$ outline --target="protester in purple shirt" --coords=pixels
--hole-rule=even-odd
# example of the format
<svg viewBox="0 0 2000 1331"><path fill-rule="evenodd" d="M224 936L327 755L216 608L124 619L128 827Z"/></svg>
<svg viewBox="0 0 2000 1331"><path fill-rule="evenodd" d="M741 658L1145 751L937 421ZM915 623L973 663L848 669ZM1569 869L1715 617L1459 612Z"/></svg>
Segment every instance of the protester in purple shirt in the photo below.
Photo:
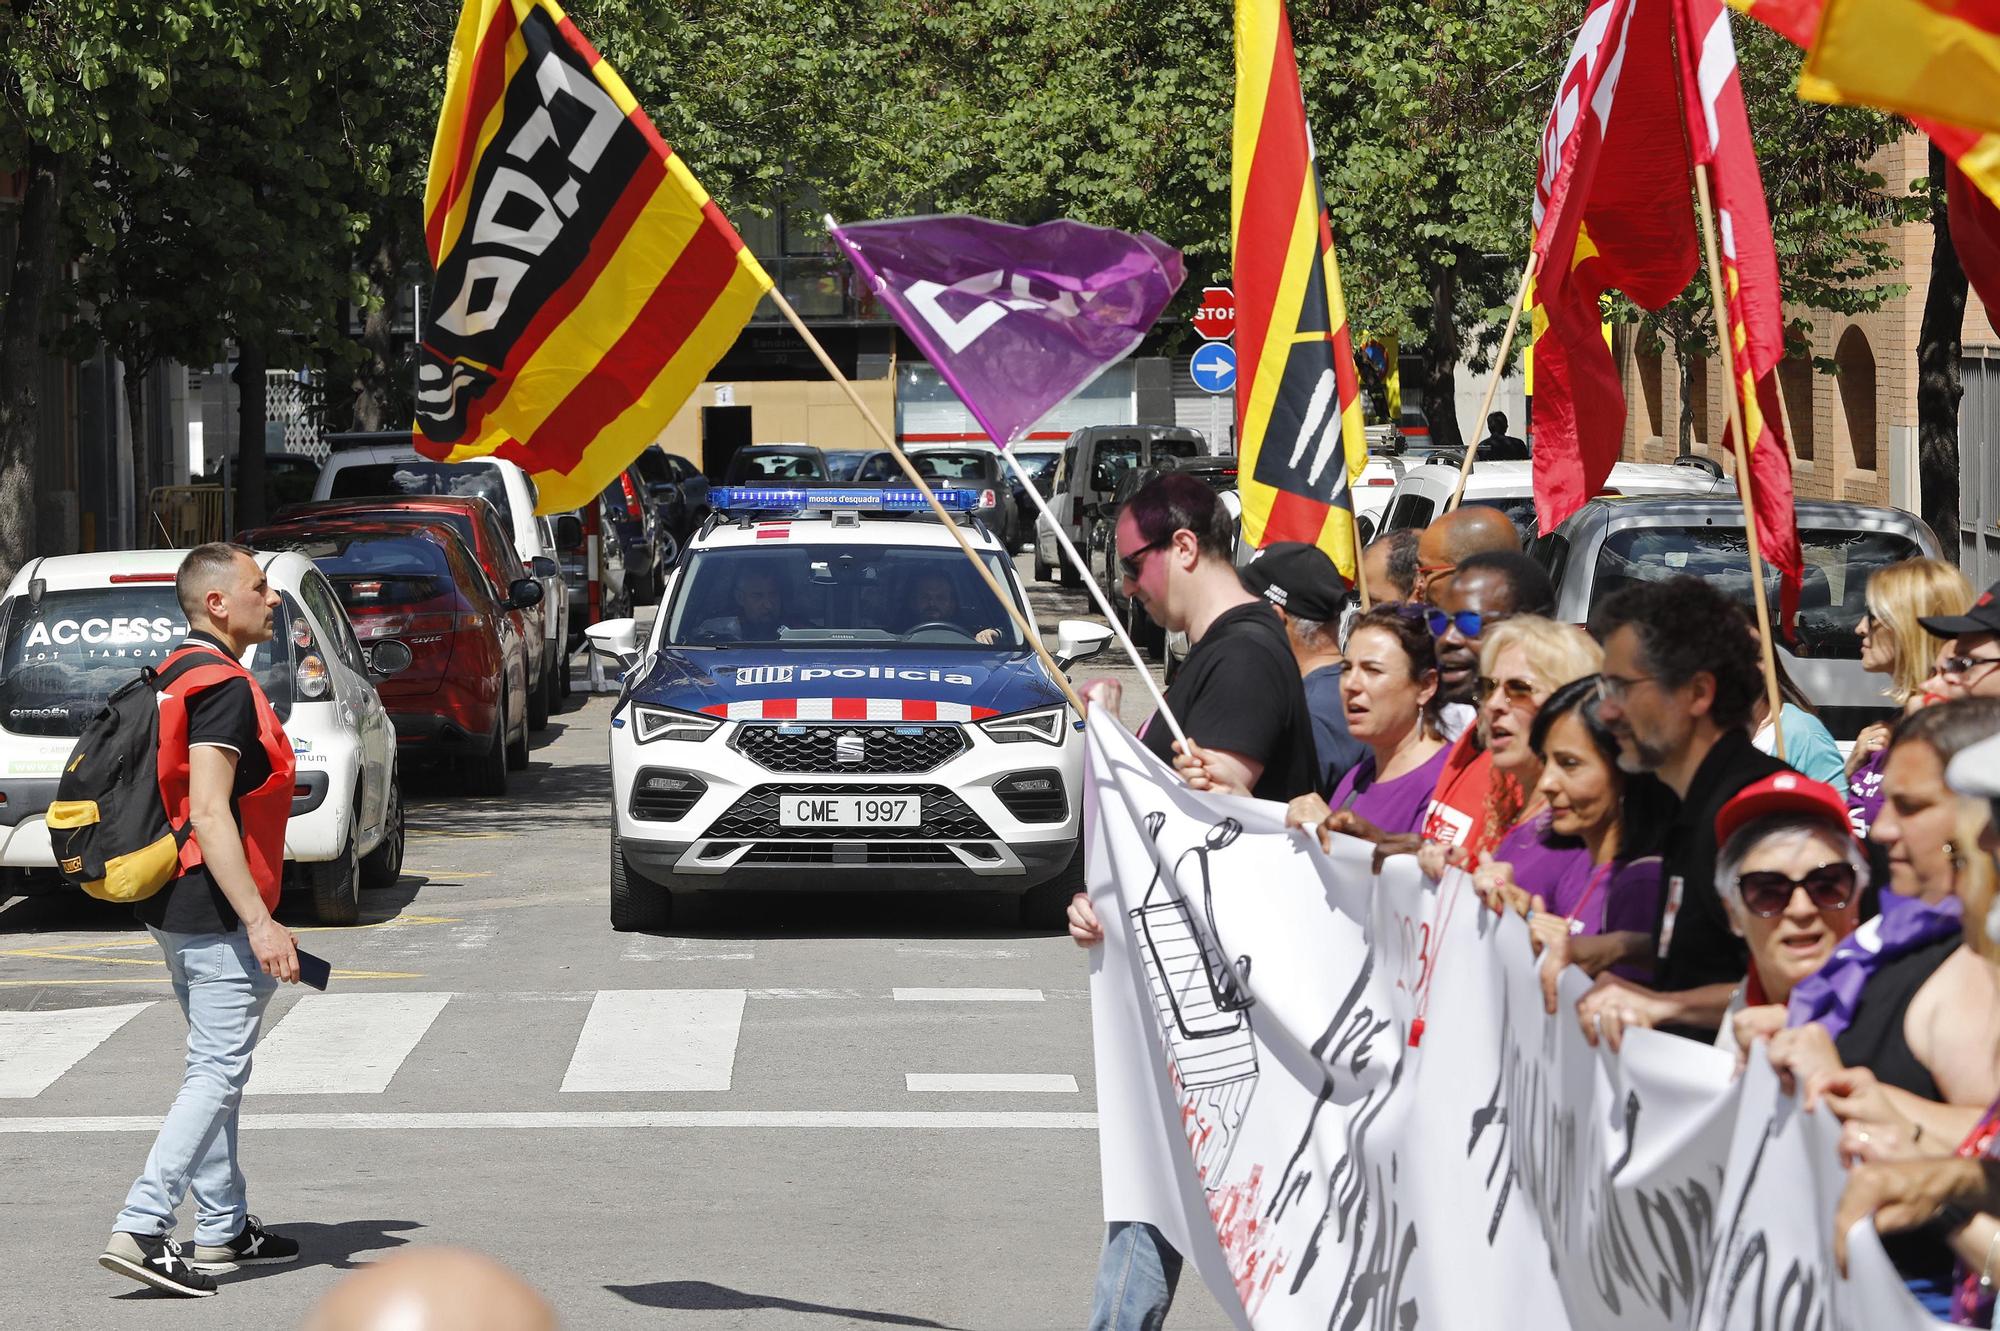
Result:
<svg viewBox="0 0 2000 1331"><path fill-rule="evenodd" d="M1304 826L1326 821L1335 830L1379 837L1419 831L1448 751L1438 727L1435 644L1420 608L1384 605L1359 616L1350 632L1341 686L1349 732L1371 752L1341 779L1328 802L1301 815L1300 804L1319 803L1311 798L1294 802L1291 821Z"/></svg>
<svg viewBox="0 0 2000 1331"><path fill-rule="evenodd" d="M1661 887L1660 861L1650 838L1670 822L1674 796L1651 774L1627 774L1617 766L1617 741L1596 717L1599 678L1593 675L1563 685L1541 706L1528 741L1543 766L1535 797L1547 803L1545 812L1509 832L1475 880L1490 904L1521 910L1543 955L1545 1000L1554 1012L1555 978L1566 964L1577 964L1593 977L1609 969L1636 980L1646 978L1652 953L1650 929Z"/></svg>

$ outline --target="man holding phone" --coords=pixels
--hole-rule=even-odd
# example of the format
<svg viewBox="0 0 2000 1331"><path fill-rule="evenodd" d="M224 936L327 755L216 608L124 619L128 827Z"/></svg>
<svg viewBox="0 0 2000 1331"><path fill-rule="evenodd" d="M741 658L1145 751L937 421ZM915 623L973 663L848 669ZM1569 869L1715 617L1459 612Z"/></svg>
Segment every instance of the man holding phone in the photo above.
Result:
<svg viewBox="0 0 2000 1331"><path fill-rule="evenodd" d="M190 551L178 571L175 592L190 627L185 643L160 667L160 778L170 816L192 829L180 857L181 873L160 892L135 904L135 912L158 943L189 1027L183 1083L99 1260L106 1268L168 1293L200 1298L217 1292L211 1272L297 1260L299 1244L268 1231L247 1210L245 1181L236 1156L239 1113L263 1014L279 982L297 982L301 965L294 937L275 920L294 772L291 745L257 680L239 664L246 651L272 638L274 608L280 603L247 547L213 542ZM189 1259L172 1236L177 1206L191 1191L198 1211L194 1255ZM236 668L218 682L177 690L175 681L196 665L214 665L219 658Z"/></svg>

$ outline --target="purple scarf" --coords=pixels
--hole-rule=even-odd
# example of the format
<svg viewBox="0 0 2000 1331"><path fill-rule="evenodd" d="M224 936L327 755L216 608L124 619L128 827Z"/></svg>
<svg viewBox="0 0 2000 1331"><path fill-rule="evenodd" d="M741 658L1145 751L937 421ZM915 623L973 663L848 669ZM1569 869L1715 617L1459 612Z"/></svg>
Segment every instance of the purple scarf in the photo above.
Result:
<svg viewBox="0 0 2000 1331"><path fill-rule="evenodd" d="M1963 932L1960 901L1953 896L1935 906L1885 890L1879 894L1879 914L1839 942L1826 964L1793 987L1788 1004L1788 1028L1818 1021L1835 1038L1850 1025L1869 978L1887 962L1938 940Z"/></svg>

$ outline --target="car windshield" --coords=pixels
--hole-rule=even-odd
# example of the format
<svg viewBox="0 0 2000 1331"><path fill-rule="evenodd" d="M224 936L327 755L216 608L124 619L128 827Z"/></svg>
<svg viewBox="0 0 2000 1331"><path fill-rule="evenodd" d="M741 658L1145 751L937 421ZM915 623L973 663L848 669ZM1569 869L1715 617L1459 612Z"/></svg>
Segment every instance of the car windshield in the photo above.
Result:
<svg viewBox="0 0 2000 1331"><path fill-rule="evenodd" d="M389 495L453 495L476 496L489 500L499 514L503 530L513 530L513 518L503 478L498 468L489 465L437 463L425 459L401 462L347 466L336 469L329 492L331 498L360 498Z"/></svg>
<svg viewBox="0 0 2000 1331"><path fill-rule="evenodd" d="M463 512L441 513L392 508L369 511L356 510L340 513L339 519L359 519L374 522L437 524L447 526L459 536L470 552L477 549L475 526L470 515Z"/></svg>
<svg viewBox="0 0 2000 1331"><path fill-rule="evenodd" d="M1022 641L1007 614L957 548L894 546L867 544L812 545L786 544L693 551L675 590L665 641L676 646L715 647L776 643L869 645L912 641L939 648L1018 648ZM1003 587L1012 585L1005 557L993 552L982 557Z"/></svg>
<svg viewBox="0 0 2000 1331"><path fill-rule="evenodd" d="M75 737L106 703L112 692L137 676L142 667L157 667L183 640L188 630L171 582L147 583L47 592L37 602L20 595L0 608L0 625L4 625L4 646L0 646L0 724L15 734ZM292 699L291 602L288 597L274 612L274 639L255 648L249 664L281 718L289 717Z"/></svg>
<svg viewBox="0 0 2000 1331"><path fill-rule="evenodd" d="M1193 458L1200 455L1202 451L1201 445L1193 440L1164 438L1152 440L1151 451L1153 457Z"/></svg>
<svg viewBox="0 0 2000 1331"><path fill-rule="evenodd" d="M1031 479L1046 493L1046 483L1052 478L1062 454L1053 452L1033 453L1016 452L1014 457Z"/></svg>
<svg viewBox="0 0 2000 1331"><path fill-rule="evenodd" d="M870 456L872 450L838 450L828 451L823 454L829 479L842 482L852 480L856 471L864 460Z"/></svg>
<svg viewBox="0 0 2000 1331"><path fill-rule="evenodd" d="M454 584L444 550L436 538L424 533L395 534L300 530L297 534L261 533L258 538L263 547L294 550L311 558L332 582L344 606L351 614L430 601L449 592Z"/></svg>
<svg viewBox="0 0 2000 1331"><path fill-rule="evenodd" d="M781 452L745 452L737 453L730 461L727 483L735 484L773 479L828 479L820 455L816 452L785 451Z"/></svg>
<svg viewBox="0 0 2000 1331"><path fill-rule="evenodd" d="M1801 528L1799 533L1806 566L1793 653L1802 657L1859 660L1861 648L1856 628L1866 608L1866 583L1877 569L1923 554L1913 541L1902 533ZM1591 590L1595 602L1634 582L1655 581L1685 574L1702 578L1753 610L1746 534L1741 527L1705 526L1697 527L1633 527L1611 531L1599 552ZM1778 605L1778 573L1766 569L1766 590L1774 615Z"/></svg>
<svg viewBox="0 0 2000 1331"><path fill-rule="evenodd" d="M994 477L998 457L991 453L969 450L930 450L914 456L913 460L926 478L944 481L967 481L986 482Z"/></svg>

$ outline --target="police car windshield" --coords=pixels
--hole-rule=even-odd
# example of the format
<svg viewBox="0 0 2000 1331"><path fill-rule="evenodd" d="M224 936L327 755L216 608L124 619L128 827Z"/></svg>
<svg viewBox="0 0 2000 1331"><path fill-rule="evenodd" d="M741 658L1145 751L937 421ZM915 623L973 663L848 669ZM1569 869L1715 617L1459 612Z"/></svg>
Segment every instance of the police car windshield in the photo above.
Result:
<svg viewBox="0 0 2000 1331"><path fill-rule="evenodd" d="M5 644L0 647L0 726L15 734L76 737L117 688L136 677L141 667L156 666L183 642L187 629L171 583L162 582L46 592L37 604L24 596L13 598L0 612ZM292 664L288 647L293 606L288 596L274 614L274 639L256 648L250 664L281 717L288 717L292 699Z"/></svg>
<svg viewBox="0 0 2000 1331"><path fill-rule="evenodd" d="M817 545L787 541L764 547L728 547L694 551L677 584L664 639L669 645L714 648L754 644L873 645L911 642L935 649L995 650L1021 647L1021 639L1008 616L958 549L860 544ZM991 553L982 556L1002 586L1008 586L1002 555Z"/></svg>
<svg viewBox="0 0 2000 1331"><path fill-rule="evenodd" d="M512 516L504 481L498 468L485 465L436 463L425 459L391 463L355 465L336 469L330 488L330 498L363 498L396 495L444 495L475 496L487 499L500 515L503 530L512 530Z"/></svg>

